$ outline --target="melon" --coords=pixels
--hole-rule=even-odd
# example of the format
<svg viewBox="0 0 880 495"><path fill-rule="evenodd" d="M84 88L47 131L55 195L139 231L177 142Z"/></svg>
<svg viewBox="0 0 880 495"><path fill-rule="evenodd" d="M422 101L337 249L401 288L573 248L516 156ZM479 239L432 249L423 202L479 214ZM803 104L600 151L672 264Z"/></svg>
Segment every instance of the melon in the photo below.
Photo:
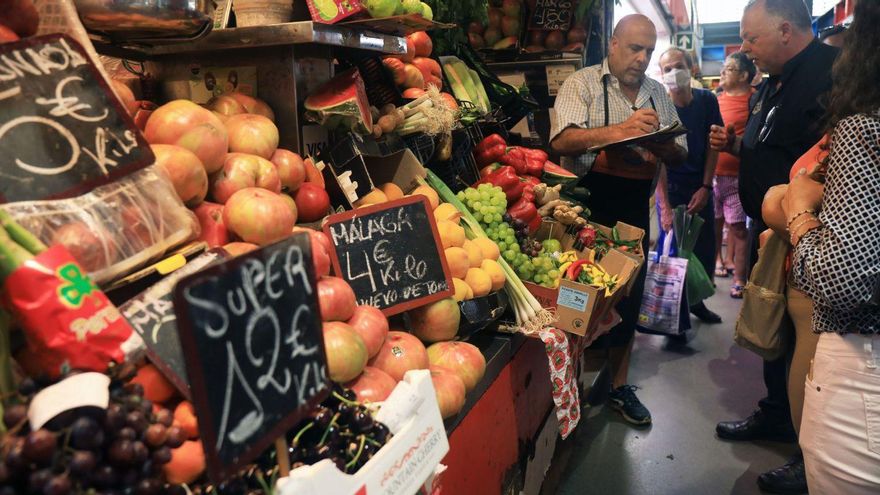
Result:
<svg viewBox="0 0 880 495"><path fill-rule="evenodd" d="M305 118L331 129L351 130L361 134L371 134L373 125L372 118L369 108L369 104L363 80L357 68L353 68L339 74L321 86L305 99L304 105L306 110L304 114Z"/></svg>
<svg viewBox="0 0 880 495"><path fill-rule="evenodd" d="M550 186L553 186L557 184L566 184L578 181L577 175L547 160L544 165L542 176L541 178L543 182Z"/></svg>

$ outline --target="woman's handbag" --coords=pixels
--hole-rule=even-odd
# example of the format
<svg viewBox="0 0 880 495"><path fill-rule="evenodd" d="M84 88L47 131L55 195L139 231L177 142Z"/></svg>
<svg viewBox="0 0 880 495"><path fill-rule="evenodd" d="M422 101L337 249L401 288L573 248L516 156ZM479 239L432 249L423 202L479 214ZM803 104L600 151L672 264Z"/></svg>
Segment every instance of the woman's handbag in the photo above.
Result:
<svg viewBox="0 0 880 495"><path fill-rule="evenodd" d="M775 360L786 352L793 335L794 327L788 314L785 294L787 280L786 261L789 251L789 245L775 233L768 238L766 243L759 251L758 262L754 267L743 293L743 303L735 327L735 343L754 352L767 361Z"/></svg>

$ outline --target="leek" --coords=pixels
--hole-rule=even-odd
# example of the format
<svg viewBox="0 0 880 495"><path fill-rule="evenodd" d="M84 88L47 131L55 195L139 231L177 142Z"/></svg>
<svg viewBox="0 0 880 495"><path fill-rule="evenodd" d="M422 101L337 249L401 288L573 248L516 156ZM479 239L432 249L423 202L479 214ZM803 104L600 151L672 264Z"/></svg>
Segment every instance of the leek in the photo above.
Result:
<svg viewBox="0 0 880 495"><path fill-rule="evenodd" d="M518 329L525 334L536 333L545 327L554 323L556 319L552 312L542 307L524 285L514 271L503 258L499 257L498 262L505 274L506 282L504 287L516 316ZM437 192L441 199L453 205L461 214L462 221L469 238L488 237L469 209L461 202L442 180L431 171L427 170L426 182Z"/></svg>

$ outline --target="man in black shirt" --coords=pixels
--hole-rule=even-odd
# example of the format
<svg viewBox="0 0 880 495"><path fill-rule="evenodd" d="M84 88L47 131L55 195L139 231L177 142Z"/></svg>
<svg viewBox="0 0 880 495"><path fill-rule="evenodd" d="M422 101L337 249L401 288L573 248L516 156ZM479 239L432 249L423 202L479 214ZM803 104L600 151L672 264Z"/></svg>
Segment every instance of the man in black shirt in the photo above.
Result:
<svg viewBox="0 0 880 495"><path fill-rule="evenodd" d="M773 185L788 183L790 170L795 161L819 140L823 131L824 97L831 89L831 68L837 53L836 49L820 43L813 37L810 12L802 0L751 0L745 9L741 23L742 51L752 59L759 68L770 76L750 99L750 115L743 137L735 137L732 128L714 126L709 138L713 148L740 156L739 194L744 211L753 221L750 229L751 265L756 261L758 235L766 229L761 218L761 205L765 194ZM761 439L796 441L796 436L791 421L786 384L787 365L786 357L773 361L764 361L764 381L769 393L759 403L759 409L746 420L720 422L716 429L718 437L731 440L752 440ZM760 487L772 493L798 493L807 491L802 456L784 466L761 475L758 480Z"/></svg>

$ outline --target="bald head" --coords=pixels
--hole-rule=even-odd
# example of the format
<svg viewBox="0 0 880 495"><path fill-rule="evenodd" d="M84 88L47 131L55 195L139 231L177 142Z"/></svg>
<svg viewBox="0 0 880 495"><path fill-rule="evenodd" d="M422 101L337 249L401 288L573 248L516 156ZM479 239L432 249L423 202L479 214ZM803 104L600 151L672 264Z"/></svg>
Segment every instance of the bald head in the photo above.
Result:
<svg viewBox="0 0 880 495"><path fill-rule="evenodd" d="M640 14L634 14L623 17L614 28L609 49L608 61L610 71L619 81L621 85L631 88L638 88L641 84L655 47L657 36L655 27L649 18Z"/></svg>
<svg viewBox="0 0 880 495"><path fill-rule="evenodd" d="M744 11L740 26L740 36L743 40L742 50L761 70L773 75L781 74L785 63L803 50L813 39L810 14L802 0L751 0Z"/></svg>

